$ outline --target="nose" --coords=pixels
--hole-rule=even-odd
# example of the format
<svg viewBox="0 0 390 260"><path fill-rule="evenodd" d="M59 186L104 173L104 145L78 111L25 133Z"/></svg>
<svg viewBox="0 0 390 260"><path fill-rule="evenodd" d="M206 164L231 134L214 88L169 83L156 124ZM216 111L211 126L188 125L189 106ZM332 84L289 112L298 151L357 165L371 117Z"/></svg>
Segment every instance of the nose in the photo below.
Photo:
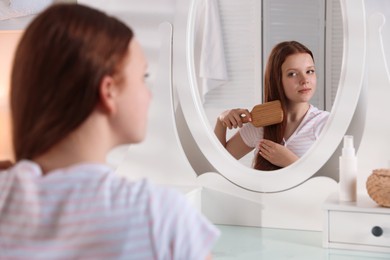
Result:
<svg viewBox="0 0 390 260"><path fill-rule="evenodd" d="M307 75L303 74L301 74L300 79L301 84L305 84L309 82L308 77Z"/></svg>

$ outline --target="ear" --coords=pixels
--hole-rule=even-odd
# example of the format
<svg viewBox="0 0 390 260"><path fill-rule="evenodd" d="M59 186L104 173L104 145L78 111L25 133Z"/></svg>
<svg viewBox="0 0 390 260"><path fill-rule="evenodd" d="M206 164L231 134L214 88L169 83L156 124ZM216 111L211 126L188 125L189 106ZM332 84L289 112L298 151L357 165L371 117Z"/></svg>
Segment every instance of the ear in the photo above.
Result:
<svg viewBox="0 0 390 260"><path fill-rule="evenodd" d="M117 110L116 104L115 99L116 101L117 91L117 87L115 84L114 79L110 76L104 76L100 84L99 95L100 93L100 102L103 110L110 114L115 114Z"/></svg>

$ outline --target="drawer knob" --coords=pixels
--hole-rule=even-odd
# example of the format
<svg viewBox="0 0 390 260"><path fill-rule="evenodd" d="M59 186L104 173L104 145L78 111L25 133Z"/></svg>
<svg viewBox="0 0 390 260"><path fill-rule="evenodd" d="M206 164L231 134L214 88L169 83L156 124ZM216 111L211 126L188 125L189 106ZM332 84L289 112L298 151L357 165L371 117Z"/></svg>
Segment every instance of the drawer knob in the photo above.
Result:
<svg viewBox="0 0 390 260"><path fill-rule="evenodd" d="M382 228L378 226L374 226L371 231L374 236L379 237L383 234L383 230Z"/></svg>

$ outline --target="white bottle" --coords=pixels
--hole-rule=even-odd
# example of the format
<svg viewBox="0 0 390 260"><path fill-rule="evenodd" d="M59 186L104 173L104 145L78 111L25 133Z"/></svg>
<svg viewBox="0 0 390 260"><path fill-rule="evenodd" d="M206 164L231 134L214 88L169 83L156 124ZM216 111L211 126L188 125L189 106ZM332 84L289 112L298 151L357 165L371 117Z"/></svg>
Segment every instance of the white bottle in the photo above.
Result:
<svg viewBox="0 0 390 260"><path fill-rule="evenodd" d="M357 171L357 160L353 143L353 136L349 135L345 135L343 142L342 154L339 159L339 200L342 201L350 201L348 202L356 201L356 197Z"/></svg>

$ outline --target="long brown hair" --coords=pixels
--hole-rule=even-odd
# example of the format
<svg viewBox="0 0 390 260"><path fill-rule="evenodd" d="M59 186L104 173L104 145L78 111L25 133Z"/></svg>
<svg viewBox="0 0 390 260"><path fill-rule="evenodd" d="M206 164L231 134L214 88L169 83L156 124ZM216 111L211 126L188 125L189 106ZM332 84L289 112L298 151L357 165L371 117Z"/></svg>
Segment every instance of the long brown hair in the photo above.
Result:
<svg viewBox="0 0 390 260"><path fill-rule="evenodd" d="M98 103L99 99L99 85L104 76L109 75L114 76L119 74L124 60L128 52L128 47L133 35L131 29L118 20L103 13L85 6L74 4L56 4L43 11L27 28L17 48L12 71L10 99L13 131L13 143L16 160L25 159L31 159L44 153L78 127L91 113Z"/></svg>
<svg viewBox="0 0 390 260"><path fill-rule="evenodd" d="M284 114L287 115L287 98L284 91L282 80L282 64L284 63L288 56L299 53L307 53L314 59L312 52L307 47L300 43L295 41L285 41L276 45L271 52L267 63L264 78L264 102L267 102L276 100L280 100ZM287 117L285 116L282 122L279 124L264 127L264 138L273 141L282 145L287 122ZM281 168L275 165L274 165L265 159L258 153L255 158L254 168L260 170L275 170Z"/></svg>

